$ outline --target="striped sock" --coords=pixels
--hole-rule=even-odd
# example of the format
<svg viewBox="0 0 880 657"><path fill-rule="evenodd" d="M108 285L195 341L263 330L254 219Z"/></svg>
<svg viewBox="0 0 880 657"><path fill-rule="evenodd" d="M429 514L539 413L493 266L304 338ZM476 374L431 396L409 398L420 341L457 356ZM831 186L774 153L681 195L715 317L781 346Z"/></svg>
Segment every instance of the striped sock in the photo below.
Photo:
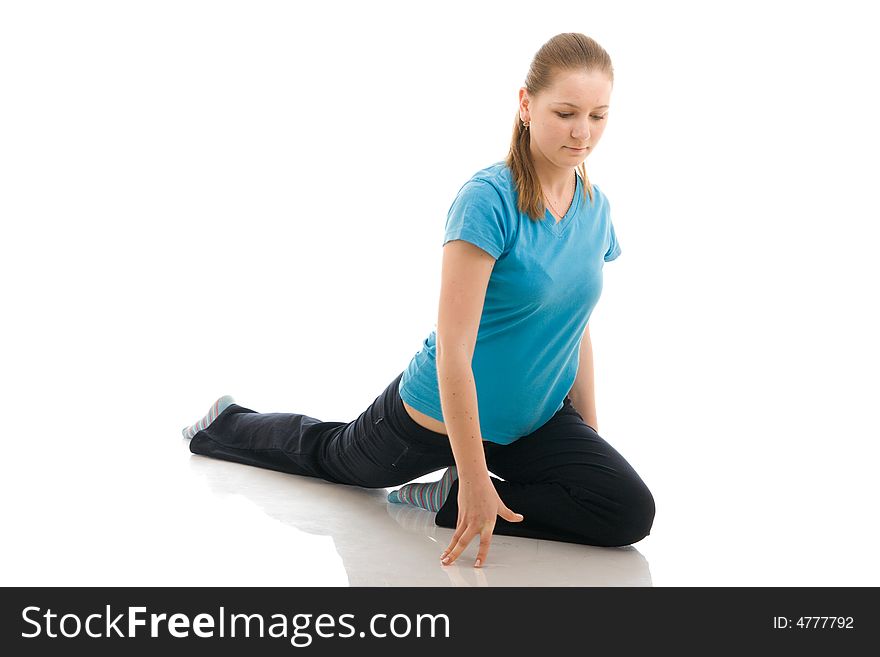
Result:
<svg viewBox="0 0 880 657"><path fill-rule="evenodd" d="M216 400L206 415L195 423L182 429L182 434L185 439L190 439L199 431L205 428L214 421L223 410L236 401L229 395L224 395Z"/></svg>
<svg viewBox="0 0 880 657"><path fill-rule="evenodd" d="M442 507L451 488L453 483L457 478L457 471L456 466L450 466L439 481L424 483L414 483L405 485L389 494L387 500L393 503L408 504L431 511L436 512Z"/></svg>

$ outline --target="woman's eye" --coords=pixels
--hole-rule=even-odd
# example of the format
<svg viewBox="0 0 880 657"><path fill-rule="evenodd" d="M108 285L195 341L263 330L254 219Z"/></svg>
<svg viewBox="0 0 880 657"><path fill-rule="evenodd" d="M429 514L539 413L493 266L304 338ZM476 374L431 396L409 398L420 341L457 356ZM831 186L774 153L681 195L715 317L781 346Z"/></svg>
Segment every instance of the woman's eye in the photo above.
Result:
<svg viewBox="0 0 880 657"><path fill-rule="evenodd" d="M556 112L559 117L563 118L567 118L573 115L572 113L564 113ZM594 115L590 117L598 121L605 120L605 116L598 116Z"/></svg>

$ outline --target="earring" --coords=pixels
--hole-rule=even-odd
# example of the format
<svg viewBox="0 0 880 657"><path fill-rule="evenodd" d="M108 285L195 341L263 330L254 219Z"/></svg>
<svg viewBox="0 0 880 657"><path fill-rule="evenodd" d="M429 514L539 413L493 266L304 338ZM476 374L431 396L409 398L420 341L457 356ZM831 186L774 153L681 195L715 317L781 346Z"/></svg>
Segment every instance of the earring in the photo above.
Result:
<svg viewBox="0 0 880 657"><path fill-rule="evenodd" d="M525 122L523 123L523 127L524 129L528 129L530 124L530 120L529 122Z"/></svg>

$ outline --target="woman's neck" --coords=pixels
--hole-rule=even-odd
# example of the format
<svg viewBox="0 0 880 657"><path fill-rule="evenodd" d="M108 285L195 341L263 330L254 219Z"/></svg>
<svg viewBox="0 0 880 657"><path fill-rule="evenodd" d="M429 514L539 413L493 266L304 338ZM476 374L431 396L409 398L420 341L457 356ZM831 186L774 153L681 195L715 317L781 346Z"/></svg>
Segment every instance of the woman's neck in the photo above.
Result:
<svg viewBox="0 0 880 657"><path fill-rule="evenodd" d="M549 167L535 158L533 160L537 176L544 193L554 199L559 199L564 198L571 194L572 189L576 174L575 167L567 168L562 168L554 166Z"/></svg>

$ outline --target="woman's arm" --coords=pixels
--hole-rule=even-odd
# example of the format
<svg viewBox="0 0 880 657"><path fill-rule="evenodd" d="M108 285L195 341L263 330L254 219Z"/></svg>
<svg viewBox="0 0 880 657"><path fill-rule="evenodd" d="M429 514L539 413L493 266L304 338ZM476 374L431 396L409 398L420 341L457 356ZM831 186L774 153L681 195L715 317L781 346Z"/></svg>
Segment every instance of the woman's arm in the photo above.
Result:
<svg viewBox="0 0 880 657"><path fill-rule="evenodd" d="M436 360L439 394L443 418L458 471L458 477L464 482L480 482L492 487L483 448L476 388L472 364L485 297L495 260L489 253L469 242L455 239L446 243L443 248L440 298L436 336Z"/></svg>
<svg viewBox="0 0 880 657"><path fill-rule="evenodd" d="M441 407L458 473L458 478L465 482L489 482L490 478L484 451L480 426L475 381L471 365L471 355L463 349L455 351L448 355L438 349L436 359Z"/></svg>
<svg viewBox="0 0 880 657"><path fill-rule="evenodd" d="M579 366L575 381L569 393L570 398L574 407L583 418L586 423L598 432L598 427L594 388L594 371L592 347L588 323L581 339L579 361Z"/></svg>
<svg viewBox="0 0 880 657"><path fill-rule="evenodd" d="M498 515L510 522L521 522L524 517L509 508L499 496L487 467L479 418L478 399L472 364L485 297L495 259L489 252L465 240L453 239L444 244L444 249L436 341L436 358L439 393L443 417L458 474L457 515L456 531L441 558L441 563L452 564L475 537L479 537L479 549L475 566L485 563Z"/></svg>

